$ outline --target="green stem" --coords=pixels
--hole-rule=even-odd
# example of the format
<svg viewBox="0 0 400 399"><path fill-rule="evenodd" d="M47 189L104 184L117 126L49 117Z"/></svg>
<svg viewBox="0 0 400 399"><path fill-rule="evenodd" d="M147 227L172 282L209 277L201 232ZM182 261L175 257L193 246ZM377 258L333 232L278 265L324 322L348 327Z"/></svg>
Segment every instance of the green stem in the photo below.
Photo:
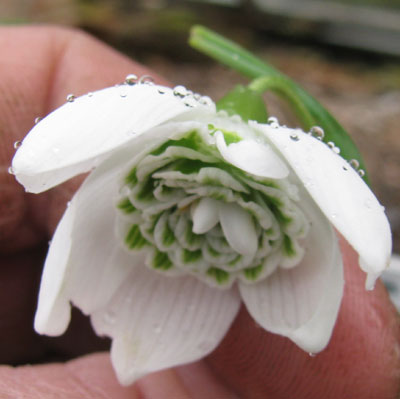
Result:
<svg viewBox="0 0 400 399"><path fill-rule="evenodd" d="M290 82L285 77L281 76L263 76L253 80L248 86L248 88L260 94L262 94L267 91L270 90L281 96L283 98L292 106L292 108L299 119L303 126L312 126L316 124L315 120L307 108L299 98L300 97L296 96L290 88Z"/></svg>
<svg viewBox="0 0 400 399"><path fill-rule="evenodd" d="M264 77L274 78L280 84L275 83L274 91L284 96L292 105L295 104L295 108L302 124L303 129L307 131L314 125L321 126L324 130L325 134L324 141L333 141L341 150L342 157L348 160L355 159L359 161L361 168L365 170L365 166L360 153L348 134L332 115L315 99L293 81L270 65L264 62L233 42L228 40L212 31L202 26L196 26L192 28L189 42L192 47L198 50L244 75L251 79L256 79ZM366 173L363 180L369 183ZM302 103L302 109L298 107ZM308 111L303 114L304 110Z"/></svg>

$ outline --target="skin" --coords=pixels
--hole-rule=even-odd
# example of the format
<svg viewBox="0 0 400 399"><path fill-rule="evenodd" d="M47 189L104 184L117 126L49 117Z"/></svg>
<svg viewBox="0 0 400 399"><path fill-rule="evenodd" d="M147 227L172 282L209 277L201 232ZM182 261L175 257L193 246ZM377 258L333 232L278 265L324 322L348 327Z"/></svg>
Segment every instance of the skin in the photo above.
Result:
<svg viewBox="0 0 400 399"><path fill-rule="evenodd" d="M118 83L129 73L149 74L148 70L87 35L77 31L51 27L0 27L0 52L3 56L0 63L0 259L0 303L4 304L0 312L0 363L15 365L53 360L53 363L16 367L0 366L0 398L28 397L53 398L195 398L297 398L318 398L387 399L396 398L400 390L399 318L380 282L372 293L364 290L365 275L358 268L356 255L342 239L342 246L346 278L345 294L333 336L327 348L315 357L311 357L286 339L259 328L243 308L220 346L208 357L193 364L155 373L143 378L133 386L121 387L115 378L107 353L83 354L104 349L109 344L93 336L86 319L77 312L65 336L57 338L40 337L34 333L32 326L41 269L49 240L68 200L83 179L78 178L41 195L28 195L7 171L14 153L13 142L22 139L32 126L36 116L45 115L62 104L69 93L78 95ZM55 362L73 357L78 357L65 363ZM160 83L164 80L151 73Z"/></svg>

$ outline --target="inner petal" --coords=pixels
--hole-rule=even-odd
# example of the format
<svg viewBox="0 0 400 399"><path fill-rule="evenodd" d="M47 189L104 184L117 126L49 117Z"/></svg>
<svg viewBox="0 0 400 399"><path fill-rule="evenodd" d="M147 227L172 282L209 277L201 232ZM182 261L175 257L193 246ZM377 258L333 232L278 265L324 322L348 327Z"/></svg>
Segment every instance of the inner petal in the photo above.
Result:
<svg viewBox="0 0 400 399"><path fill-rule="evenodd" d="M219 220L218 211L219 208L218 201L214 199L205 197L201 199L197 204L191 207L191 213L193 224L193 232L197 234L203 234L207 232L213 228L217 224Z"/></svg>
<svg viewBox="0 0 400 399"><path fill-rule="evenodd" d="M258 244L258 240L253 220L250 214L242 209L240 206L234 203L227 203L219 205L219 217L222 229L227 240L233 249L241 255L249 255L253 256L256 252Z"/></svg>

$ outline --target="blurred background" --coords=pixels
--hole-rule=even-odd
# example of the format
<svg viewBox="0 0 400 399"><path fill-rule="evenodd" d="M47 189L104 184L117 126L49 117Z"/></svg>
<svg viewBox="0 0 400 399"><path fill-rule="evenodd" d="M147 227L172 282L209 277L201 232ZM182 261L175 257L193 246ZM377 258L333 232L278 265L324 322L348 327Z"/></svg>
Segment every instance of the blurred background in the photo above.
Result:
<svg viewBox="0 0 400 399"><path fill-rule="evenodd" d="M364 156L374 190L385 207L393 229L395 252L400 252L400 0L157 0L1 0L0 5L0 24L42 23L62 24L82 28L157 71L175 84L182 84L194 90L218 99L235 84L244 81L241 77L197 53L186 44L189 28L194 24L203 24L237 41L274 65L299 83L329 109L351 134ZM270 113L277 115L280 121L294 127L297 121L287 112L287 108L274 97L267 95Z"/></svg>

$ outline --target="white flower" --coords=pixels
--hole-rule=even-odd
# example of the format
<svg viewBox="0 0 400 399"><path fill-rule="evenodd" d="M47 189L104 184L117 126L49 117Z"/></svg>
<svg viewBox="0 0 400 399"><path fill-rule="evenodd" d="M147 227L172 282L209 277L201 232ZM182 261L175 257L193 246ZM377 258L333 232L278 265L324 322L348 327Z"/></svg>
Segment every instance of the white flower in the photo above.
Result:
<svg viewBox="0 0 400 399"><path fill-rule="evenodd" d="M111 358L121 383L128 384L147 373L196 360L210 353L222 339L236 315L242 301L258 324L267 330L288 337L304 350L315 353L327 346L338 312L343 292L343 269L335 228L359 254L361 268L368 274L367 287L372 288L375 280L388 264L391 250L390 228L381 205L354 169L320 140L298 130L249 122L217 113L211 100L187 93L181 88L173 90L152 84L129 84L102 90L70 101L36 125L22 143L13 160L12 169L18 181L30 192L42 192L82 172L93 170L73 198L58 226L51 244L42 278L35 328L40 334L61 335L69 324L71 303L90 316L95 332L112 337Z"/></svg>

